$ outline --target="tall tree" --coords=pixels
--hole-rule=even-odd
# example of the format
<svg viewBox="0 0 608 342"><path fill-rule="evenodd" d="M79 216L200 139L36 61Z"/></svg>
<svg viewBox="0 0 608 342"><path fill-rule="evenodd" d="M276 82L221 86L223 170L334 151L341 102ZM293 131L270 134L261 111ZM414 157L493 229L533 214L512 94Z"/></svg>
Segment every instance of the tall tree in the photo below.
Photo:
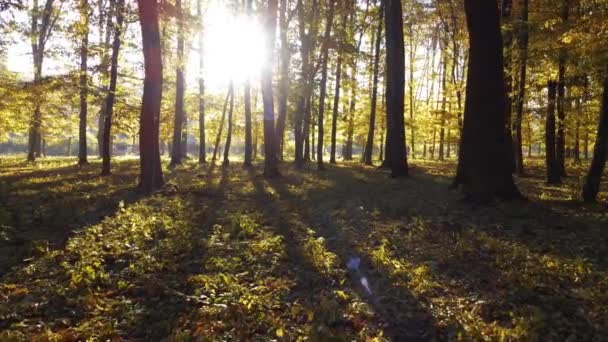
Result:
<svg viewBox="0 0 608 342"><path fill-rule="evenodd" d="M279 148L278 153L281 160L283 159L284 133L287 114L287 104L289 85L289 73L290 53L288 39L287 40L288 20L287 16L288 8L288 0L280 0L280 13L279 18L280 36L280 79L278 99L278 114L276 132Z"/></svg>
<svg viewBox="0 0 608 342"><path fill-rule="evenodd" d="M596 200L605 166L606 161L608 157L608 76L605 76L603 82L603 89L602 106L598 126L596 140L593 153L593 157L589 171L586 178L585 184L583 188L582 195L585 202L592 202Z"/></svg>
<svg viewBox="0 0 608 342"><path fill-rule="evenodd" d="M405 146L404 107L405 79L405 59L403 25L403 16L401 0L385 0L385 4L386 56L386 93L387 100L386 104L387 110L387 149L386 157L389 161L392 177L403 177L408 175L408 171L407 156Z"/></svg>
<svg viewBox="0 0 608 342"><path fill-rule="evenodd" d="M105 112L102 148L103 155L102 166L102 175L109 175L111 172L111 134L113 110L115 99L118 71L118 57L121 44L121 37L124 19L124 0L118 0L116 4L116 23L114 26L114 39L112 45L112 52L110 61L111 65L110 70L110 83L105 104ZM142 147L141 142L140 144L140 150Z"/></svg>
<svg viewBox="0 0 608 342"><path fill-rule="evenodd" d="M547 183L552 184L556 184L561 182L561 174L558 159L557 159L555 130L556 126L555 114L556 96L558 85L554 80L550 80L548 84L548 103L545 127L545 136L546 154L545 152L546 161Z"/></svg>
<svg viewBox="0 0 608 342"><path fill-rule="evenodd" d="M274 106L273 91L272 86L274 51L274 44L276 31L277 7L277 0L268 0L268 6L265 18L264 26L266 33L265 45L266 59L262 66L261 86L262 90L264 114L264 157L265 161L264 166L264 176L271 178L279 176L277 152L277 138L275 133Z"/></svg>
<svg viewBox="0 0 608 342"><path fill-rule="evenodd" d="M515 173L522 176L525 172L523 160L522 141L522 126L526 89L528 50L528 42L529 38L528 29L528 0L520 0L520 15L517 41L519 70L517 92L515 103L516 116L513 123L514 141L514 151Z"/></svg>
<svg viewBox="0 0 608 342"><path fill-rule="evenodd" d="M161 165L159 147L159 126L163 79L162 58L158 17L158 6L155 0L138 0L139 15L142 35L142 45L144 57L144 86L140 119L140 168L139 189L145 192L151 191L162 186L164 182Z"/></svg>
<svg viewBox="0 0 608 342"><path fill-rule="evenodd" d="M319 102L318 121L317 162L318 169L321 170L325 169L323 160L324 138L324 116L327 84L328 62L328 56L331 33L333 23L335 0L329 0L329 6L321 55L321 76Z"/></svg>
<svg viewBox="0 0 608 342"><path fill-rule="evenodd" d="M566 82L566 74L567 52L566 48L562 46L559 50L558 63L558 78L557 101L557 121L556 154L559 170L561 176L566 176L565 160L566 136L565 128L566 124L566 114L565 110L566 102L565 94ZM571 4L571 0L563 0L561 16L563 27L567 25L569 18L569 13Z"/></svg>
<svg viewBox="0 0 608 342"><path fill-rule="evenodd" d="M177 31L177 51L175 103L175 110L173 136L172 148L170 165L175 166L181 164L183 155L182 146L182 138L184 122L184 92L185 88L184 79L184 21L184 17L182 11L181 0L177 0L175 5L177 13L176 17Z"/></svg>
<svg viewBox="0 0 608 342"><path fill-rule="evenodd" d="M330 163L335 164L336 162L336 149L337 127L337 122L339 110L340 101L340 97L342 74L342 59L343 47L342 36L344 29L342 26L338 33L341 37L338 37L337 58L336 64L335 79L334 98L332 110L331 142L330 151ZM343 26L346 21L346 17L342 20Z"/></svg>
<svg viewBox="0 0 608 342"><path fill-rule="evenodd" d="M363 161L365 165L373 165L372 159L374 140L374 134L376 117L377 105L378 82L379 74L379 65L383 17L383 6L381 1L379 12L379 18L377 22L376 39L375 44L373 68L373 73L370 115L367 139L365 147Z"/></svg>
<svg viewBox="0 0 608 342"><path fill-rule="evenodd" d="M220 126L219 126L215 142L212 158L212 163L215 163L219 149L219 146L224 125L227 108L228 102L232 95L233 90L232 83L231 83L224 102L222 114L220 121Z"/></svg>
<svg viewBox="0 0 608 342"><path fill-rule="evenodd" d="M80 0L80 22L78 26L81 35L80 58L80 104L79 127L79 165L84 165L88 164L87 155L87 103L88 89L87 66L88 55L89 15L89 7L88 0Z"/></svg>
<svg viewBox="0 0 608 342"><path fill-rule="evenodd" d="M97 141L99 158L103 158L103 131L105 124L106 109L105 106L110 77L110 54L112 34L114 31L114 24L113 20L116 2L115 0L110 0L106 14L104 10L103 0L99 0L98 9L100 14L99 35L99 43L101 47L100 68L100 78L102 83L101 90L102 94L98 119L98 124ZM103 22L104 15L106 20L105 25Z"/></svg>
<svg viewBox="0 0 608 342"><path fill-rule="evenodd" d="M506 98L503 68L502 41L497 0L464 0L469 39L469 55L464 119L462 136L460 144L457 172L454 182L455 186L462 186L468 199L481 203L490 201L494 198L513 199L522 196L514 184L512 176L509 140L506 136L504 103Z"/></svg>
<svg viewBox="0 0 608 342"><path fill-rule="evenodd" d="M199 158L198 160L199 164L206 163L206 145L205 122L205 81L203 76L204 64L204 35L202 29L203 27L202 0L197 0L197 15L199 18L199 24L200 28L198 45L199 49Z"/></svg>
<svg viewBox="0 0 608 342"><path fill-rule="evenodd" d="M252 164L252 123L251 100L251 85L250 80L248 77L245 81L244 90L245 124L245 145L244 166L249 168ZM252 0L247 0L247 15L249 19L251 19L252 11Z"/></svg>
<svg viewBox="0 0 608 342"><path fill-rule="evenodd" d="M228 128L225 147L224 150L224 154L223 165L228 167L229 163L229 153L231 144L233 128L233 120L234 98L234 87L232 79L229 85L230 99L228 117Z"/></svg>
<svg viewBox="0 0 608 342"><path fill-rule="evenodd" d="M53 16L53 8L54 0L46 0L46 1L41 13L39 7L38 0L33 0L31 15L31 28L29 32L31 43L34 71L34 85L40 84L42 77L43 63L45 55L45 48L53 30L58 16L61 11L57 11L56 16ZM28 153L27 160L32 161L41 156L42 148L42 140L41 125L42 127L41 100L37 98L34 104L34 112L30 123L28 139Z"/></svg>

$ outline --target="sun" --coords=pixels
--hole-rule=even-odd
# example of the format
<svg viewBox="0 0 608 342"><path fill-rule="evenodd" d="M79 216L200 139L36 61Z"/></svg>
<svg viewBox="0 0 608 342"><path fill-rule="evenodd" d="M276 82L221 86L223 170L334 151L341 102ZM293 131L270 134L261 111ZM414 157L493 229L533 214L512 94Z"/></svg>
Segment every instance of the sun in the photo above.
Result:
<svg viewBox="0 0 608 342"><path fill-rule="evenodd" d="M203 56L204 60L203 76L208 87L215 89L225 87L231 80L237 84L243 83L248 79L254 81L258 79L265 56L264 47L265 40L262 28L257 20L242 14L238 14L229 9L220 2L214 1L206 12L203 28L204 40ZM198 70L198 61L191 59L191 63L196 64Z"/></svg>

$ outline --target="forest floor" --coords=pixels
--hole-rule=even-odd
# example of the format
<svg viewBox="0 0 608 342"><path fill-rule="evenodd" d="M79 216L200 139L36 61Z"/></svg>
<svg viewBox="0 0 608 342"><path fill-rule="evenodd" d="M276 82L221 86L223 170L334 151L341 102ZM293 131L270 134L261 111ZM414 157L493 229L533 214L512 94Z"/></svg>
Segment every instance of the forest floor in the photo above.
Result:
<svg viewBox="0 0 608 342"><path fill-rule="evenodd" d="M544 185L541 160L529 160L530 176L516 181L530 201L475 207L461 200L462 194L448 189L455 164L416 160L409 179L391 180L386 172L352 163L330 166L326 172L294 169L290 163L281 166L283 177L270 181L260 176L260 165L247 171L237 162L229 167L189 164L165 173L167 185L157 193L144 197L135 192L139 163L135 160L116 160L112 177L99 178L99 162L79 169L74 159L48 158L31 165L13 157L0 160L0 341L75 341L79 340L144 341L291 340L332 341L487 340L564 341L605 340L608 332L608 184L604 183L600 204L588 205L577 202L584 166L569 165L570 176L561 187Z"/></svg>

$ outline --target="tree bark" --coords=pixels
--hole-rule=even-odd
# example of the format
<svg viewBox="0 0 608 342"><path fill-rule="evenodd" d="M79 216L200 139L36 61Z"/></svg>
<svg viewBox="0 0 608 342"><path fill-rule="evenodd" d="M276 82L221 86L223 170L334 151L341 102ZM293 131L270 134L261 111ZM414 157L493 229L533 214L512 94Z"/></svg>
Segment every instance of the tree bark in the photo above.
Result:
<svg viewBox="0 0 608 342"><path fill-rule="evenodd" d="M506 29L503 34L503 48L504 52L503 67L505 86L505 100L504 104L505 116L505 125L506 137L509 141L508 145L511 150L508 158L511 163L511 167L512 171L515 171L515 166L513 150L513 141L511 128L512 122L513 100L511 94L513 90L512 56L513 39L512 16L513 0L502 0L501 14L504 25L505 23Z"/></svg>
<svg viewBox="0 0 608 342"><path fill-rule="evenodd" d="M387 134L388 138L387 153L386 157L389 161L391 169L391 177L404 177L408 175L407 157L405 147L404 106L405 80L405 60L403 26L403 16L401 0L385 0L386 57L386 65L387 83L386 87L387 101Z"/></svg>
<svg viewBox="0 0 608 342"><path fill-rule="evenodd" d="M565 165L565 152L566 138L565 134L566 116L565 107L566 103L565 94L566 70L567 54L565 47L561 47L559 51L558 70L557 110L558 121L557 119L556 157L558 164L560 175L563 177L567 176ZM570 0L564 0L561 15L563 25L567 24L569 17Z"/></svg>
<svg viewBox="0 0 608 342"><path fill-rule="evenodd" d="M223 165L228 167L229 163L229 152L231 144L233 125L233 120L234 98L234 88L232 80L230 83L230 100L228 116L228 129L225 147L224 150L224 156Z"/></svg>
<svg viewBox="0 0 608 342"><path fill-rule="evenodd" d="M497 0L465 0L465 11L470 43L463 131L459 151L459 159L454 186L462 185L467 199L479 203L487 203L496 197L506 199L522 198L513 181L512 172L510 139L506 136L505 123L505 90L502 49L502 40Z"/></svg>
<svg viewBox="0 0 608 342"><path fill-rule="evenodd" d="M89 30L88 26L89 20L89 9L88 0L80 0L80 11L81 19L80 26L82 37L80 51L80 58L81 62L80 67L80 104L79 127L79 158L78 165L84 165L88 164L87 155L87 118L88 112L87 104L88 88L87 69L88 47L88 38Z"/></svg>
<svg viewBox="0 0 608 342"><path fill-rule="evenodd" d="M522 146L522 125L524 110L526 88L528 49L528 42L529 38L528 29L528 0L521 0L521 7L520 24L517 43L518 43L519 63L519 77L516 101L516 116L513 124L514 138L514 151L515 173L521 176L525 174Z"/></svg>
<svg viewBox="0 0 608 342"><path fill-rule="evenodd" d="M199 160L199 164L203 164L206 163L206 145L205 122L205 83L203 75L204 65L204 36L202 30L203 25L202 8L202 0L197 0L197 14L199 18L199 23L201 30L199 33L199 39L198 43L199 47Z"/></svg>
<svg viewBox="0 0 608 342"><path fill-rule="evenodd" d="M184 64L184 29L181 0L177 0L175 5L178 15L176 16L177 28L177 54L176 77L175 113L174 120L173 140L170 166L175 166L181 164L183 155L182 146L182 138L184 122L184 74L183 70Z"/></svg>
<svg viewBox="0 0 608 342"><path fill-rule="evenodd" d="M280 52L280 80L278 102L278 114L276 131L276 135L278 140L277 144L282 147L284 143L284 136L287 113L287 105L289 85L289 73L290 55L287 37L288 24L287 20L288 0L280 0L280 14L279 18L280 36L281 47ZM283 154L281 149L278 153L279 160L283 160Z"/></svg>
<svg viewBox="0 0 608 342"><path fill-rule="evenodd" d="M364 165L373 165L372 159L374 140L374 134L376 117L377 105L378 82L379 74L379 65L381 41L383 18L383 6L381 3L379 10L379 18L377 22L378 24L376 34L375 49L374 56L372 88L371 101L370 118L366 143L363 160Z"/></svg>
<svg viewBox="0 0 608 342"><path fill-rule="evenodd" d="M318 127L317 152L317 166L318 170L324 170L323 152L324 144L324 116L326 95L327 83L328 63L329 41L331 37L331 32L333 23L335 0L329 0L329 5L328 14L324 36L323 46L322 44L321 69L320 96L319 96Z"/></svg>
<svg viewBox="0 0 608 342"><path fill-rule="evenodd" d="M121 42L121 36L124 19L124 0L119 0L116 4L116 24L114 27L114 38L112 48L110 75L110 83L105 105L105 115L103 135L103 151L102 170L101 174L105 176L111 174L111 133L113 110L117 80L118 58ZM140 142L141 149L144 149Z"/></svg>
<svg viewBox="0 0 608 342"><path fill-rule="evenodd" d="M606 160L608 156L608 76L605 76L603 83L603 90L602 105L595 144L593 153L593 157L589 171L587 175L584 187L583 186L582 196L585 202L593 202L597 199L597 195L599 191L602 175L604 171Z"/></svg>
<svg viewBox="0 0 608 342"><path fill-rule="evenodd" d="M158 22L158 8L155 0L138 0L139 15L141 26L143 51L144 55L144 87L140 120L140 170L139 189L144 192L148 192L158 188L164 184L159 149L159 126L163 79L162 72L162 58L159 27ZM118 26L122 25L122 21Z"/></svg>
<svg viewBox="0 0 608 342"><path fill-rule="evenodd" d="M546 151L545 155L546 159L547 184L554 184L561 183L561 174L558 160L556 154L556 147L555 128L556 130L555 114L556 96L558 85L554 80L550 80L548 84L548 109L545 126L545 145Z"/></svg>
<svg viewBox="0 0 608 342"><path fill-rule="evenodd" d="M225 120L226 113L229 99L231 98L232 94L233 88L231 83L224 102L220 124L216 138L212 157L212 163L215 163L219 149L219 145L221 140L221 137Z"/></svg>
<svg viewBox="0 0 608 342"><path fill-rule="evenodd" d="M275 133L274 112L274 104L272 84L273 64L273 48L275 39L277 10L277 0L269 0L265 21L266 39L265 43L266 45L265 49L267 52L266 60L262 66L261 86L262 90L264 113L264 150L265 148L264 176L270 178L281 176L278 169L277 150L277 138Z"/></svg>

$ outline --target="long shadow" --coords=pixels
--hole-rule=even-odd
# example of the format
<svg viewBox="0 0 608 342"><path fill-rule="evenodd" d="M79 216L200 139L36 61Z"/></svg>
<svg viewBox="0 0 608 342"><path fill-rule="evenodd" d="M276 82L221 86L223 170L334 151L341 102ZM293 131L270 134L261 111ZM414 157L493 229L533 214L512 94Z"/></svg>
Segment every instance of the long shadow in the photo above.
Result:
<svg viewBox="0 0 608 342"><path fill-rule="evenodd" d="M225 203L226 194L229 190L229 169L221 167L218 183L214 186L211 181L217 178L217 168L211 163L202 178L204 178L204 185L194 184L183 189L162 194L165 198L177 196L184 201L183 210L190 210L198 213L188 224L187 239L191 242L174 253L180 254L174 265L174 270L148 274L138 280L135 287L122 295L132 301L140 310L138 318L126 331L129 338L140 338L147 341L159 340L170 335L183 317L191 310L196 310L200 305L189 293L193 291L189 286L189 276L205 273L204 261L207 257L205 242L213 231L212 227L220 218L221 209ZM177 179L181 181L188 181L179 177L186 175L191 182L201 179L201 175L193 175L192 168L188 170L179 170L174 172ZM150 296L150 283L156 284L151 288L155 296Z"/></svg>
<svg viewBox="0 0 608 342"><path fill-rule="evenodd" d="M91 173L98 171L91 166L81 168L72 166L53 170L46 170L16 177L4 177L0 180L5 181L10 178L11 182L6 182L6 189L0 196L0 232L2 236L0 243L0 276L7 273L14 267L22 263L24 259L34 257L48 250L60 249L73 233L100 222L103 218L114 213L121 202L125 204L133 203L142 197L133 189L133 184L125 175L130 174L132 165L120 165L110 178L101 178ZM50 183L28 184L32 179L48 177L50 175L61 177Z"/></svg>
<svg viewBox="0 0 608 342"><path fill-rule="evenodd" d="M406 229L402 234L391 236L392 244L396 246L397 257L413 258L401 246L411 246L413 242L407 240L407 223L413 216L426 222L427 230L420 242L434 246L413 256L416 263L433 265L433 273L443 280L444 287L455 281L466 296L472 293L490 302L483 306L483 320L509 321L508 312L532 310L540 313L548 321L533 328L539 335L560 332L567 336L572 332L561 326L560 321L549 319L556 314L565 315L584 331L583 338L602 336L602 331L593 324L594 318L586 313L576 312L578 307L588 308L598 304L583 296L572 295L567 289L574 290L582 286L573 273L567 277L542 265L537 270L527 273L526 278L519 279L514 276L514 265L506 261L499 262L500 253L523 253L534 256L533 260L538 263L555 258L560 262L584 268L589 263L597 276L606 270L605 244L606 238L589 228L584 220L559 213L543 202L513 203L498 203L493 207L472 207L458 200L448 192L441 177L429 177L423 174L415 175L415 183L404 181L393 189L385 189L389 202L376 197L380 185L371 179L378 176L368 175L367 181L360 183L358 191L353 191L352 178L361 177L361 170L337 170L339 175L335 190L343 192L337 198L350 198L364 192L370 196L358 200L372 211L376 210L378 217L404 221ZM472 251L445 259L441 252L461 252L453 248L460 243L470 244ZM324 191L312 190L311 202L322 201ZM590 278L586 286L599 285L602 280ZM529 262L523 257L511 261L524 265ZM396 210L389 205L392 201L403 202ZM415 199L402 194L406 192L415 193ZM470 235L462 234L469 229Z"/></svg>
<svg viewBox="0 0 608 342"><path fill-rule="evenodd" d="M360 257L364 269L370 269L372 264L368 256L362 252L356 242L358 237L352 235L341 227L339 223L328 220L320 222L305 211L308 207L323 210L322 206L314 206L312 201L291 194L287 188L299 183L288 176L278 179L268 180L268 183L278 196L278 200L267 194L262 183L254 178L259 195L264 196L270 206L266 211L267 216L274 218L278 225L277 232L285 237L286 241L292 242L292 253L290 257L294 260L307 260L302 250L302 232L295 231L297 226L281 217L287 216L285 211L281 212L281 207L285 207L286 211L295 215L295 219L311 227L315 227L319 235L324 237L329 251L337 255L343 268L350 258L356 255ZM375 272L372 281L372 294L368 293L365 288L358 283L356 277L350 281L350 288L368 303L374 310L380 323L385 327L384 332L386 336L396 341L413 340L427 340L446 339L448 333L435 325L433 317L407 289L393 285L395 281L384 271ZM384 302L384 298L398 298L397 302L388 303ZM367 232L360 231L360 237L365 236ZM323 216L323 213L317 213L312 216ZM409 318L403 321L404 313ZM310 268L309 264L304 266Z"/></svg>

